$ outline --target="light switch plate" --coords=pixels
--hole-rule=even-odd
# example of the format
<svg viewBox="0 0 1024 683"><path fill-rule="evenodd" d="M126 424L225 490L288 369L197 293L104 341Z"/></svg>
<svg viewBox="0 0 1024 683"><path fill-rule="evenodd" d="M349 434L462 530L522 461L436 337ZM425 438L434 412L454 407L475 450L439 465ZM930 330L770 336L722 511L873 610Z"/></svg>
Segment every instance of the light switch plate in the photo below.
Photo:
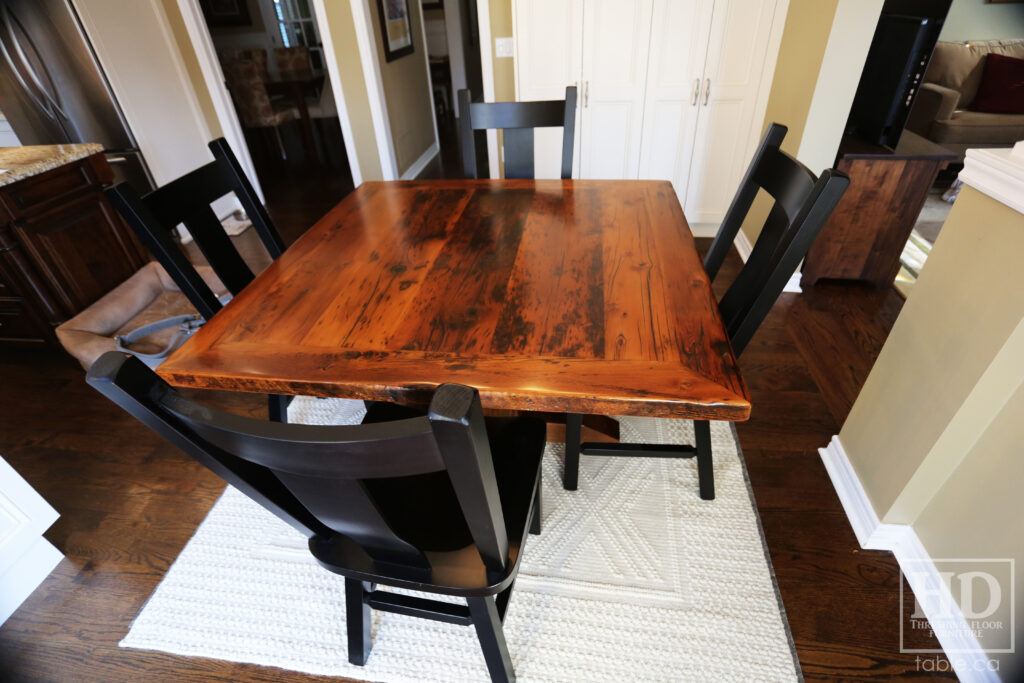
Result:
<svg viewBox="0 0 1024 683"><path fill-rule="evenodd" d="M514 57L514 45L513 38L509 37L495 38L495 56L499 58L510 58Z"/></svg>

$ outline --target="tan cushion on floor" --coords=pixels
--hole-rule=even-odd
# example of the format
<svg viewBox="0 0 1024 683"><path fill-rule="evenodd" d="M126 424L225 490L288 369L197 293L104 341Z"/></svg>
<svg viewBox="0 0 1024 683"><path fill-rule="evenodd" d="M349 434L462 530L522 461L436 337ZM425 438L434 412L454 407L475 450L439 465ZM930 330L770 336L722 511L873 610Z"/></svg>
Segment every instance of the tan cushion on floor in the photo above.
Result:
<svg viewBox="0 0 1024 683"><path fill-rule="evenodd" d="M924 83L933 83L959 91L961 95L959 106L969 108L974 99L981 81L984 63L984 56L990 52L1024 59L1024 38L1011 40L984 40L964 42L938 41L924 78Z"/></svg>
<svg viewBox="0 0 1024 683"><path fill-rule="evenodd" d="M955 112L950 119L932 122L929 138L940 144L951 143L998 145L1012 146L1017 140L1024 139L1024 114L1000 114L983 112L961 111Z"/></svg>
<svg viewBox="0 0 1024 683"><path fill-rule="evenodd" d="M63 347L87 370L102 353L116 349L115 337L132 331L145 324L176 315L197 312L162 267L155 262L150 262L117 287L77 315L56 328L56 334ZM150 335L138 341L132 348L147 354L158 351L166 346L175 333L170 329ZM197 265L196 270L218 297L227 291L210 267Z"/></svg>

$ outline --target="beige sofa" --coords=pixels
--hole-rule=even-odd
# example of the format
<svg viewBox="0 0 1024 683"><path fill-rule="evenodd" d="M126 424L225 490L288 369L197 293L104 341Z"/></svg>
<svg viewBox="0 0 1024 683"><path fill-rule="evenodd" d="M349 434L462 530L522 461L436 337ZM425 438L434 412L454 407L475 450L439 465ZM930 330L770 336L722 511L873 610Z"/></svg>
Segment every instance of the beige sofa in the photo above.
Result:
<svg viewBox="0 0 1024 683"><path fill-rule="evenodd" d="M1024 114L1007 114L970 111L971 106L981 81L985 54L996 53L1024 59L1024 39L963 42L938 42L906 126L910 130L962 155L967 148L1012 146L1015 141L1024 139Z"/></svg>

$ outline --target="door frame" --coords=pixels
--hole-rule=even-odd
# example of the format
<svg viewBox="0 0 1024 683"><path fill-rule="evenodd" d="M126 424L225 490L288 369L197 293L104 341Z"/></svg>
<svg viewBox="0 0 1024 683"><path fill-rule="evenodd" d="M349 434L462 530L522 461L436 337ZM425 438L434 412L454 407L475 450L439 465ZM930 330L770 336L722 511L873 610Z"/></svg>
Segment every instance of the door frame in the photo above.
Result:
<svg viewBox="0 0 1024 683"><path fill-rule="evenodd" d="M488 0L476 0L477 7L482 79L483 85L485 102L494 102L495 94L493 45L490 15L490 6ZM497 131L489 128L486 132L489 168L489 178L500 178Z"/></svg>
<svg viewBox="0 0 1024 683"><path fill-rule="evenodd" d="M235 108L230 96L212 38L197 0L177 0L190 39L224 137L232 148L262 201L265 201ZM362 176L357 159L353 133L337 69L337 62L329 33L323 30L325 25L324 0L313 0L314 13L321 36L328 73L340 120L346 155L355 187L362 183Z"/></svg>

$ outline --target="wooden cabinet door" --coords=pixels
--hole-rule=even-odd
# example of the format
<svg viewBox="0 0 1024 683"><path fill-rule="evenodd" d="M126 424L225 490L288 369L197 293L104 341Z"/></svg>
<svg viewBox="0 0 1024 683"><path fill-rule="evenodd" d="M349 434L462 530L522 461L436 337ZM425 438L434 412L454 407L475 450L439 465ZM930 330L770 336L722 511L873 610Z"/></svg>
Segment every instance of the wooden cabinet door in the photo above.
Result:
<svg viewBox="0 0 1024 683"><path fill-rule="evenodd" d="M701 93L713 5L713 0L654 0L647 74L639 178L672 181L681 205L685 203L698 117L701 106Z"/></svg>
<svg viewBox="0 0 1024 683"><path fill-rule="evenodd" d="M76 314L132 275L147 260L139 244L101 192L96 191L85 194L54 209L13 224L12 229L35 270L47 281L57 300L64 308L65 319ZM51 320L56 324L63 320Z"/></svg>
<svg viewBox="0 0 1024 683"><path fill-rule="evenodd" d="M714 0L693 154L686 186L684 210L689 224L720 224L734 195L756 145L762 128L754 123L761 87L770 87L770 79L762 79L768 57L767 53L777 0Z"/></svg>
<svg viewBox="0 0 1024 683"><path fill-rule="evenodd" d="M516 0L514 6L514 29L516 44L516 101L563 100L566 86L581 84L581 48L583 28L583 0ZM535 178L560 179L561 168L562 128L542 128L535 131ZM574 177L578 175L580 147L580 123L578 106L574 145ZM581 90L578 94L579 103L583 95Z"/></svg>
<svg viewBox="0 0 1024 683"><path fill-rule="evenodd" d="M584 4L582 64L579 177L599 179L634 179L638 177L644 112L644 98L650 37L653 0L635 0L629 3L618 0L586 0Z"/></svg>

